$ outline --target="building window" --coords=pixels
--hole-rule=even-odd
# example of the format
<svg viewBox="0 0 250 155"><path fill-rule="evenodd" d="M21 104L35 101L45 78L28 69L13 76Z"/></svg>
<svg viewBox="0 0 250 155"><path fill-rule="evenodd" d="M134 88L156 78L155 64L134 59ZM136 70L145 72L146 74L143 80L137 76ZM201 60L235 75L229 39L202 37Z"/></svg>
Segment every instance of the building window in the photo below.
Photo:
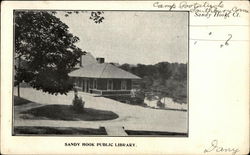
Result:
<svg viewBox="0 0 250 155"><path fill-rule="evenodd" d="M107 90L113 90L113 80L107 80Z"/></svg>
<svg viewBox="0 0 250 155"><path fill-rule="evenodd" d="M82 87L82 81L79 77L79 87Z"/></svg>
<svg viewBox="0 0 250 155"><path fill-rule="evenodd" d="M126 90L127 88L127 81L126 80L122 80L121 83L121 90Z"/></svg>
<svg viewBox="0 0 250 155"><path fill-rule="evenodd" d="M97 79L94 79L93 82L93 89L97 89Z"/></svg>
<svg viewBox="0 0 250 155"><path fill-rule="evenodd" d="M85 91L85 81L86 80L82 79L82 90Z"/></svg>
<svg viewBox="0 0 250 155"><path fill-rule="evenodd" d="M76 80L76 84L79 88L80 84L80 78L77 77Z"/></svg>

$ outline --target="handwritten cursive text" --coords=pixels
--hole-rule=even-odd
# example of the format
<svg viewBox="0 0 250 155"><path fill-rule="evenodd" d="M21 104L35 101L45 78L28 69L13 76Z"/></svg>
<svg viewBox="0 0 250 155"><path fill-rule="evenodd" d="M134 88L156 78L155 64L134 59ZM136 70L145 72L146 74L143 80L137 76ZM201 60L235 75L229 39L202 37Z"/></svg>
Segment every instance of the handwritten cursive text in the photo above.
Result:
<svg viewBox="0 0 250 155"><path fill-rule="evenodd" d="M153 7L160 9L165 9L170 11L177 10L184 10L188 11L196 17L211 18L211 17L218 18L222 18L226 19L231 17L236 18L240 17L243 14L247 14L249 13L247 9L239 8L239 6L227 7L226 8L223 2L223 1L210 2L206 1L194 2L187 1L173 2L163 2L157 1L153 3Z"/></svg>
<svg viewBox="0 0 250 155"><path fill-rule="evenodd" d="M238 152L240 151L240 150L236 148L224 147L218 145L218 140L214 140L211 142L211 146L208 148L204 150L204 153L215 151L213 152L225 152L230 153L231 151L232 155L234 155Z"/></svg>

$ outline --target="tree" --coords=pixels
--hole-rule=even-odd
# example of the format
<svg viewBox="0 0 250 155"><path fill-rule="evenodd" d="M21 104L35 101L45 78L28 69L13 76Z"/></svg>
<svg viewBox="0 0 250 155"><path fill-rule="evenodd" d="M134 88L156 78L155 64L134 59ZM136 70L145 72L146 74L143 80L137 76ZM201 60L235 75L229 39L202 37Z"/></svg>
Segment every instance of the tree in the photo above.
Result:
<svg viewBox="0 0 250 155"><path fill-rule="evenodd" d="M173 74L174 79L178 80L179 81L185 81L187 78L187 65L182 64L178 64L180 65L177 65L175 72Z"/></svg>
<svg viewBox="0 0 250 155"><path fill-rule="evenodd" d="M146 92L153 92L154 96L158 96L160 101L163 97L165 102L165 97L170 97L176 101L183 103L186 103L187 95L187 64L179 63L159 62L158 64L152 65L137 64L137 66L132 66L128 64L124 64L120 66L121 68L141 77L142 78L140 86L141 89ZM148 98L151 95L147 95Z"/></svg>
<svg viewBox="0 0 250 155"><path fill-rule="evenodd" d="M161 79L165 80L170 78L172 74L172 68L174 67L171 67L171 64L167 62L161 62L157 64L156 65L157 68L158 72L157 70L158 75Z"/></svg>
<svg viewBox="0 0 250 155"><path fill-rule="evenodd" d="M95 23L100 24L102 21L103 23L104 17L102 15L105 13L102 11L91 11L89 19L93 20ZM64 10L65 14L64 13L65 17L69 17L71 14L76 13L74 14L85 13L89 11L65 11ZM58 12L54 11L51 11L52 14L56 14Z"/></svg>
<svg viewBox="0 0 250 155"><path fill-rule="evenodd" d="M75 46L75 44L79 39L79 38L68 32L68 26L62 22L50 12L42 11L19 11L14 13L15 23L15 82L15 86L18 86L18 97L19 95L19 84L24 81L30 84L34 88L53 94L58 94L56 93L64 94L72 89L73 85L69 80L68 74L72 69L78 62L78 58L83 54L84 54L81 49Z"/></svg>
<svg viewBox="0 0 250 155"><path fill-rule="evenodd" d="M126 63L124 64L123 64L120 66L119 67L124 70L126 71L130 71L131 69L130 65Z"/></svg>

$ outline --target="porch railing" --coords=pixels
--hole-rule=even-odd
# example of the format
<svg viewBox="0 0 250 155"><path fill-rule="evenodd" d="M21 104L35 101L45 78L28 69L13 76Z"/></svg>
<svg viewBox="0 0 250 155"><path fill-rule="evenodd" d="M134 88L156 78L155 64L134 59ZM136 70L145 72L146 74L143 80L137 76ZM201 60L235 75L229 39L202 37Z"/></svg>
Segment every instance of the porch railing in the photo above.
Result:
<svg viewBox="0 0 250 155"><path fill-rule="evenodd" d="M131 95L131 90L101 90L91 89L91 91L92 93L97 94L103 96L107 96L122 95Z"/></svg>

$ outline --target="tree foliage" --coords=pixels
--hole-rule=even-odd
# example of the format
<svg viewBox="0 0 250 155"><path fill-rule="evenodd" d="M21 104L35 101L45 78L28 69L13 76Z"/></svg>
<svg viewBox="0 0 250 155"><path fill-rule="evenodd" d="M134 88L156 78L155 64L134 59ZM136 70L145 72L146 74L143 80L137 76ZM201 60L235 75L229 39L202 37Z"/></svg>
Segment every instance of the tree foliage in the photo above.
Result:
<svg viewBox="0 0 250 155"><path fill-rule="evenodd" d="M187 64L175 63L163 62L161 62L154 65L150 65L138 64L137 66L133 66L128 64L124 64L119 67L134 74L142 78L141 83L141 89L146 92L152 92L161 98L164 97L170 97L174 99L174 100L178 102L185 103L187 99Z"/></svg>
<svg viewBox="0 0 250 155"><path fill-rule="evenodd" d="M91 11L89 19L93 20L94 22L98 24L102 23L104 19L105 19L103 15L105 13L102 11ZM66 17L68 17L72 14L86 13L89 11L64 11L65 14L63 15ZM58 13L55 11L50 12L54 14Z"/></svg>
<svg viewBox="0 0 250 155"><path fill-rule="evenodd" d="M78 61L78 59L83 53L81 49L75 46L75 44L79 39L79 38L70 33L67 25L60 21L60 19L54 16L53 13L44 11L18 11L14 12L15 22L14 28L15 34L15 86L24 81L30 84L33 88L40 89L46 92L53 94L59 93L64 94L72 88L72 85L69 80L68 74Z"/></svg>

